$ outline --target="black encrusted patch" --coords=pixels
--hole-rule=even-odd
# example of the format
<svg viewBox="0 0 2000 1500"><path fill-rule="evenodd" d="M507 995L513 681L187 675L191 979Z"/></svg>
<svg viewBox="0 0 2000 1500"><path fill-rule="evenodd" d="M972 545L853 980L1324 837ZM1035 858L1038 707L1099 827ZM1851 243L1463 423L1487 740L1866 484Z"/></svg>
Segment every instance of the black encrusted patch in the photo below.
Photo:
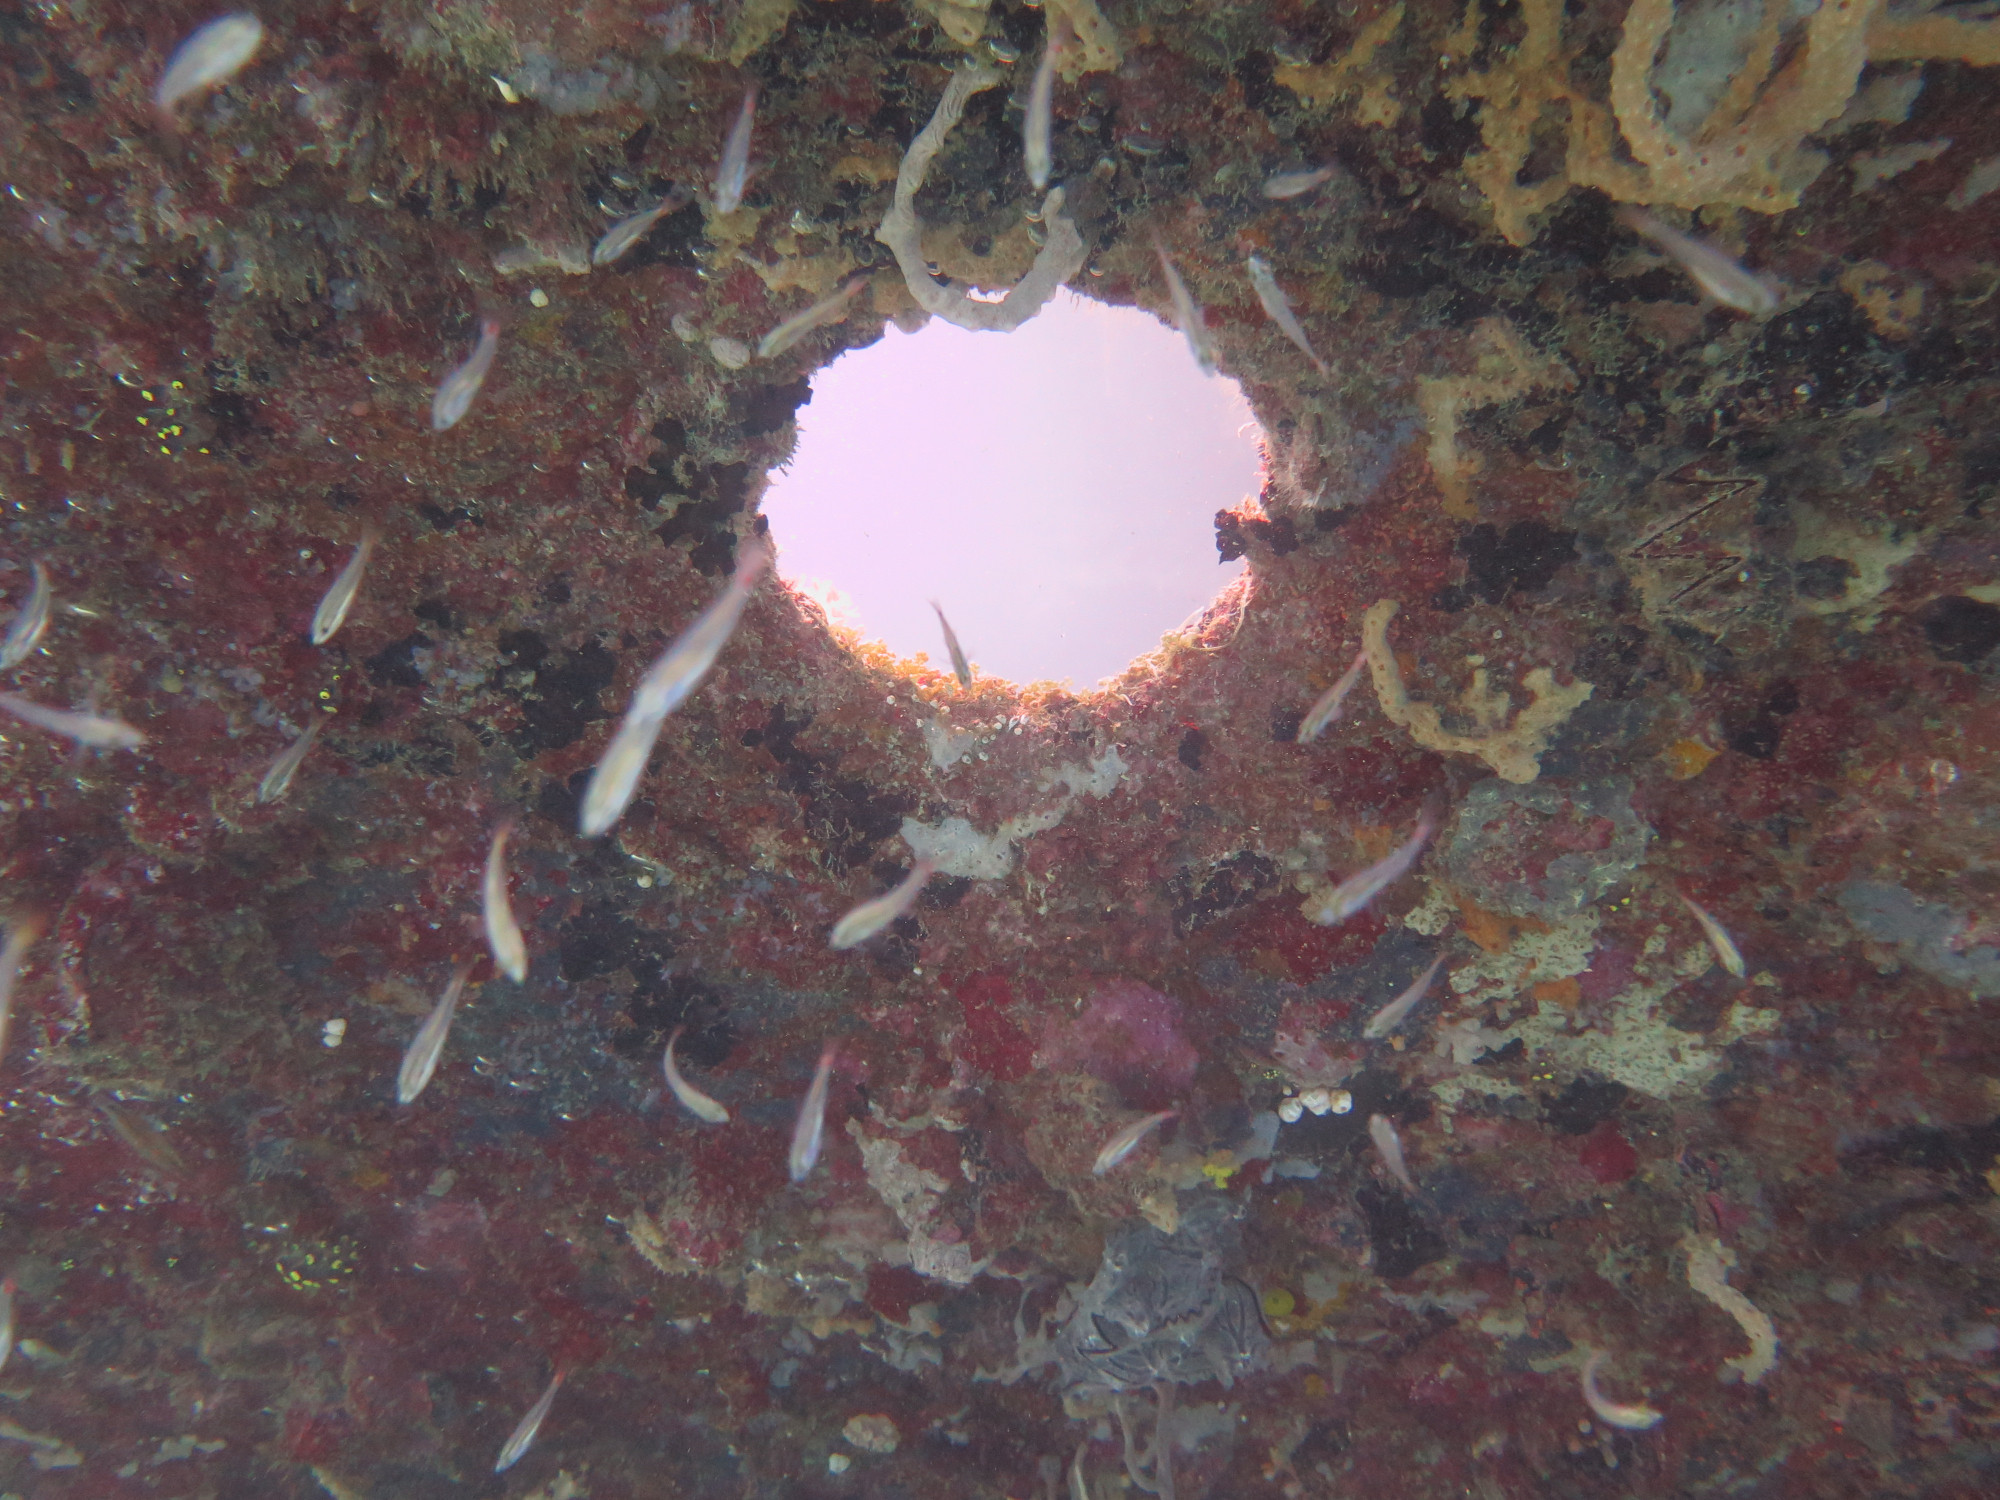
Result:
<svg viewBox="0 0 2000 1500"><path fill-rule="evenodd" d="M1850 580L1858 576L1858 570L1852 561L1838 556L1826 555L1802 561L1793 570L1795 591L1802 597L1817 600L1836 600L1844 597Z"/></svg>
<svg viewBox="0 0 2000 1500"><path fill-rule="evenodd" d="M1217 547L1220 560L1226 562L1242 558L1255 546L1264 546L1275 556L1285 556L1296 550L1299 544L1296 526L1289 518L1265 519L1225 510L1216 512L1215 521Z"/></svg>
<svg viewBox="0 0 2000 1500"><path fill-rule="evenodd" d="M509 737L517 753L527 758L572 744L585 733L590 723L609 717L599 699L615 678L616 658L597 642L588 642L575 649L551 651L538 633L523 630L503 633L498 642L501 651L512 658L512 668L501 673L502 688L515 696L522 709L521 725Z"/></svg>
<svg viewBox="0 0 2000 1500"><path fill-rule="evenodd" d="M573 983L628 969L636 973L645 968L663 966L675 951L664 934L639 926L627 916L601 904L587 905L559 928L559 971L564 979Z"/></svg>
<svg viewBox="0 0 2000 1500"><path fill-rule="evenodd" d="M1780 679L1767 690L1764 700L1751 712L1736 711L1724 714L1723 725L1726 741L1730 749L1754 759L1771 759L1776 755L1782 740L1784 726L1781 719L1797 711L1801 703L1797 684L1787 679Z"/></svg>
<svg viewBox="0 0 2000 1500"><path fill-rule="evenodd" d="M1220 861L1203 871L1185 867L1169 880L1166 892L1172 904L1174 930L1183 936L1250 902L1277 881L1277 868L1272 861L1245 849Z"/></svg>
<svg viewBox="0 0 2000 1500"><path fill-rule="evenodd" d="M1458 539L1457 550L1468 560L1467 588L1488 605L1501 604L1511 592L1535 592L1548 587L1563 566L1577 559L1576 532L1555 529L1536 519L1512 523L1504 533L1490 523L1473 526Z"/></svg>
<svg viewBox="0 0 2000 1500"><path fill-rule="evenodd" d="M802 376L788 383L764 386L740 393L731 399L732 414L746 437L761 436L777 430L794 420L796 411L812 399L810 377Z"/></svg>
<svg viewBox="0 0 2000 1500"><path fill-rule="evenodd" d="M922 909L939 911L951 909L960 903L974 883L969 877L949 876L936 876L927 885L919 898L918 904Z"/></svg>
<svg viewBox="0 0 2000 1500"><path fill-rule="evenodd" d="M690 561L707 577L728 572L734 565L735 537L730 523L746 504L752 481L750 467L742 462L700 467L689 477L688 498L658 530L663 543L671 547L682 540L691 540Z"/></svg>
<svg viewBox="0 0 2000 1500"><path fill-rule="evenodd" d="M422 686L423 678L414 661L415 650L431 647L434 643L431 638L419 632L413 633L387 646L364 660L363 665L372 680L379 686L388 687L418 688Z"/></svg>
<svg viewBox="0 0 2000 1500"><path fill-rule="evenodd" d="M1575 1079L1559 1094L1550 1099L1544 1106L1543 1119L1551 1128L1564 1135L1580 1136L1590 1133L1600 1121L1614 1114L1622 1107L1630 1092L1628 1087L1615 1081L1587 1074Z"/></svg>
<svg viewBox="0 0 2000 1500"><path fill-rule="evenodd" d="M1208 736L1198 728L1189 728L1184 734L1177 748L1177 759L1188 769L1199 772L1202 768L1202 759L1209 746Z"/></svg>
<svg viewBox="0 0 2000 1500"><path fill-rule="evenodd" d="M1850 1173L1892 1167L1910 1168L1955 1176L1963 1189L1985 1199L1993 1194L1985 1176L1996 1156L2000 1156L2000 1116L1984 1123L1949 1127L1911 1126L1890 1135L1853 1146L1841 1153L1842 1164Z"/></svg>
<svg viewBox="0 0 2000 1500"><path fill-rule="evenodd" d="M1922 625L1930 649L1940 660L1970 665L1978 662L2000 645L2000 607L1963 596L1951 596L1933 601L1922 613Z"/></svg>
<svg viewBox="0 0 2000 1500"><path fill-rule="evenodd" d="M799 746L796 737L812 723L809 713L797 720L789 719L782 704L774 705L764 729L744 735L744 744L763 746L779 764L778 786L800 798L807 836L821 848L824 868L838 875L868 860L877 845L900 830L903 818L914 809L910 797L879 791L862 780L837 776L838 754L822 755Z"/></svg>
<svg viewBox="0 0 2000 1500"><path fill-rule="evenodd" d="M1441 1235L1420 1218L1402 1191L1365 1182L1356 1189L1355 1201L1368 1227L1374 1269L1379 1276L1392 1280L1405 1277L1446 1255L1447 1247Z"/></svg>

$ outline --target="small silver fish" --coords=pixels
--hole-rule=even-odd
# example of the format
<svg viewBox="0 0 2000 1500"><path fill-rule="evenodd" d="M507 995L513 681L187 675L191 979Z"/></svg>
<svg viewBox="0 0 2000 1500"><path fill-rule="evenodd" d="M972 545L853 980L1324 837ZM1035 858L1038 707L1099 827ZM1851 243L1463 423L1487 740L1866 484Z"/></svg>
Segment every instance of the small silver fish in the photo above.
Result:
<svg viewBox="0 0 2000 1500"><path fill-rule="evenodd" d="M1389 1173L1408 1192L1414 1193L1418 1190L1407 1168L1400 1138L1392 1122L1384 1115L1372 1114L1367 1125L1371 1140Z"/></svg>
<svg viewBox="0 0 2000 1500"><path fill-rule="evenodd" d="M649 717L638 713L635 706L629 708L594 769L580 808L579 830L584 837L596 837L614 826L634 795L664 723L664 716Z"/></svg>
<svg viewBox="0 0 2000 1500"><path fill-rule="evenodd" d="M1093 1175L1104 1176L1123 1163L1146 1137L1177 1115L1177 1110L1169 1109L1153 1113L1127 1125L1111 1137L1096 1156L1093 1167Z"/></svg>
<svg viewBox="0 0 2000 1500"><path fill-rule="evenodd" d="M1679 264L1707 296L1724 306L1753 317L1769 316L1783 304L1780 290L1771 280L1753 273L1714 244L1678 231L1642 209L1622 204L1615 215L1623 226L1648 239Z"/></svg>
<svg viewBox="0 0 2000 1500"><path fill-rule="evenodd" d="M792 1183L802 1183L813 1171L821 1152L832 1067L837 1054L836 1043L829 1041L825 1045L811 1085L800 1107L788 1154L788 1169Z"/></svg>
<svg viewBox="0 0 2000 1500"><path fill-rule="evenodd" d="M1361 911L1385 888L1403 875L1414 864L1437 827L1437 815L1427 804L1411 838L1383 859L1340 882L1334 889L1304 912L1308 920L1320 925L1337 925Z"/></svg>
<svg viewBox="0 0 2000 1500"><path fill-rule="evenodd" d="M1092 1500L1091 1493L1083 1472L1082 1461L1088 1447L1088 1440L1080 1444L1073 1458L1069 1471L1070 1486L1072 1500Z"/></svg>
<svg viewBox="0 0 2000 1500"><path fill-rule="evenodd" d="M1592 1351L1584 1365L1581 1378L1584 1398L1591 1411L1602 1421L1621 1429L1635 1431L1649 1430L1664 1419L1664 1413L1643 1404L1624 1404L1611 1401L1601 1391L1597 1382L1598 1371L1608 1356L1605 1351Z"/></svg>
<svg viewBox="0 0 2000 1500"><path fill-rule="evenodd" d="M1023 133L1025 163L1031 183L1038 192L1047 189L1052 167L1052 100L1056 66L1066 42L1067 24L1058 15L1049 27L1044 49L1032 81L1024 118Z"/></svg>
<svg viewBox="0 0 2000 1500"><path fill-rule="evenodd" d="M588 838L602 834L616 823L633 796L664 721L700 683L738 623L753 587L771 560L768 548L754 540L741 543L736 570L725 590L663 654L636 687L624 717L593 772L582 801L579 831Z"/></svg>
<svg viewBox="0 0 2000 1500"><path fill-rule="evenodd" d="M557 1393L564 1381L566 1372L557 1369L544 1393L523 1417L503 1446L494 1466L494 1473L504 1472L520 1460L528 1451L550 1411Z"/></svg>
<svg viewBox="0 0 2000 1500"><path fill-rule="evenodd" d="M736 627L752 590L772 561L770 550L758 539L747 539L739 545L736 567L725 590L707 610L693 622L652 667L635 690L632 706L648 715L664 718L680 706L706 675Z"/></svg>
<svg viewBox="0 0 2000 1500"><path fill-rule="evenodd" d="M1345 700L1357 684L1367 664L1366 652L1358 652L1351 666L1338 681L1316 700L1301 722L1296 737L1298 744L1310 743L1341 717Z"/></svg>
<svg viewBox="0 0 2000 1500"><path fill-rule="evenodd" d="M90 748L135 749L146 743L146 736L139 730L117 719L88 713L59 710L44 706L15 693L0 693L0 709L26 722Z"/></svg>
<svg viewBox="0 0 2000 1500"><path fill-rule="evenodd" d="M1404 992L1379 1010L1364 1026L1362 1036L1368 1039L1379 1039L1395 1029L1423 999L1435 977L1445 961L1445 955L1441 953Z"/></svg>
<svg viewBox="0 0 2000 1500"><path fill-rule="evenodd" d="M120 1140L150 1166L170 1178L184 1178L187 1172L186 1163L171 1143L163 1127L156 1122L143 1116L132 1117L117 1107L109 1097L100 1095L92 1101L94 1106Z"/></svg>
<svg viewBox="0 0 2000 1500"><path fill-rule="evenodd" d="M1176 321L1187 342L1199 368L1206 374L1215 374L1216 364L1215 351L1201 310L1163 247L1156 244L1156 252L1169 292Z"/></svg>
<svg viewBox="0 0 2000 1500"><path fill-rule="evenodd" d="M472 968L471 963L460 963L442 996L406 1048L398 1074L398 1103L406 1105L414 1101L424 1090L433 1076L453 1019L455 1009L464 990Z"/></svg>
<svg viewBox="0 0 2000 1500"><path fill-rule="evenodd" d="M491 842L482 885L482 917L490 952L497 968L516 984L524 983L528 970L528 955L523 935L513 916L509 897L506 846L514 825L510 822L501 825L495 832Z"/></svg>
<svg viewBox="0 0 2000 1500"><path fill-rule="evenodd" d="M0 644L0 671L10 671L28 657L37 647L46 629L50 617L53 599L52 590L46 569L42 562L37 561L31 566L34 580L27 598L17 613L5 639Z"/></svg>
<svg viewBox="0 0 2000 1500"><path fill-rule="evenodd" d="M340 629L354 602L371 556L380 538L379 529L369 525L364 531L355 551L328 589L317 609L311 625L310 638L312 645L323 645Z"/></svg>
<svg viewBox="0 0 2000 1500"><path fill-rule="evenodd" d="M1700 905L1684 895L1676 893L1684 906L1697 921L1722 967L1732 976L1740 979L1746 975L1746 964L1736 945L1717 920Z"/></svg>
<svg viewBox="0 0 2000 1500"><path fill-rule="evenodd" d="M971 665L937 601L931 600L941 626L954 673L962 689L970 689L974 679Z"/></svg>
<svg viewBox="0 0 2000 1500"><path fill-rule="evenodd" d="M1246 259L1247 275L1265 313L1293 344L1303 352L1322 375L1331 375L1328 366L1312 347L1306 334L1293 312L1269 265L1260 257L1253 254Z"/></svg>
<svg viewBox="0 0 2000 1500"><path fill-rule="evenodd" d="M228 80L248 63L262 41L264 29L258 18L246 11L222 16L197 29L177 48L154 88L154 103L163 112L171 111L182 99Z"/></svg>
<svg viewBox="0 0 2000 1500"><path fill-rule="evenodd" d="M1329 164L1314 168L1275 173L1265 179L1262 188L1263 196L1273 200L1284 200L1303 195L1331 179L1339 169L1334 165Z"/></svg>
<svg viewBox="0 0 2000 1500"><path fill-rule="evenodd" d="M325 725L327 716L316 714L301 733L276 757L258 785L255 800L260 804L270 804L282 798Z"/></svg>
<svg viewBox="0 0 2000 1500"><path fill-rule="evenodd" d="M685 192L676 190L652 208L631 215L614 223L596 243L590 258L593 265L601 267L614 263L640 243L660 219L686 206L690 199Z"/></svg>
<svg viewBox="0 0 2000 1500"><path fill-rule="evenodd" d="M500 324L498 319L488 316L481 319L478 341L469 357L445 377L435 392L431 411L433 430L444 431L453 427L465 416L494 364L499 346Z"/></svg>
<svg viewBox="0 0 2000 1500"><path fill-rule="evenodd" d="M741 205L746 185L758 87L754 82L745 89L738 117L729 131L713 183L714 208L717 214L731 214Z"/></svg>
<svg viewBox="0 0 2000 1500"><path fill-rule="evenodd" d="M14 1279L9 1276L0 1281L0 1369L3 1369L13 1349L16 1336L16 1309L15 1298L18 1288Z"/></svg>
<svg viewBox="0 0 2000 1500"><path fill-rule="evenodd" d="M669 1037L663 1057L663 1070L665 1081L676 1099L687 1111L706 1123L717 1124L729 1123L730 1115L726 1107L687 1082L677 1068L674 1052L675 1045L684 1028L677 1026Z"/></svg>
<svg viewBox="0 0 2000 1500"><path fill-rule="evenodd" d="M11 1022L11 1009L13 992L28 950L41 934L43 927L42 918L33 914L18 915L9 923L4 947L0 947L0 1059L4 1059Z"/></svg>
<svg viewBox="0 0 2000 1500"><path fill-rule="evenodd" d="M929 860L919 860L904 879L892 891L854 907L835 924L829 939L830 946L837 950L851 949L866 941L906 913L936 869Z"/></svg>
<svg viewBox="0 0 2000 1500"><path fill-rule="evenodd" d="M759 359L770 359L794 346L807 334L825 325L844 320L853 299L869 283L865 277L854 277L838 290L773 328L760 339L755 352Z"/></svg>

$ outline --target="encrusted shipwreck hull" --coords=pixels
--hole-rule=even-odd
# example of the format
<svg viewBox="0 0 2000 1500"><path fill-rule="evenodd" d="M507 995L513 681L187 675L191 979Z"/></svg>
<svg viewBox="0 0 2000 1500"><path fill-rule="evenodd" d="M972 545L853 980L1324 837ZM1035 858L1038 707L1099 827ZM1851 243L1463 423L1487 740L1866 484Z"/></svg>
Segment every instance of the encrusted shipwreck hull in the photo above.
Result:
<svg viewBox="0 0 2000 1500"><path fill-rule="evenodd" d="M853 0L273 4L169 71L207 7L109 0L0 14L0 924L0 1157L0 1495L103 1496L1028 1496L1077 1480L1090 1494L1971 1496L1993 1490L2000 849L2000 24L1976 6L1481 3ZM1217 545L1247 580L1102 691L955 677L855 638L768 577L726 595L819 368L897 321L1016 327L1061 286L1170 320L1166 261L1267 436L1263 495L1217 497ZM743 611L602 836L579 836L579 801L648 671L718 595ZM1059 33L1049 191L1030 185L1021 133L1048 27ZM828 932L924 858L937 870L907 913L846 951ZM402 1063L460 965L470 965L433 1073ZM523 983L489 963L489 883L523 930ZM1308 744L1299 724L1361 656L1350 697ZM1312 354L1266 312L1251 255L1287 297ZM829 1042L819 1149L794 1123ZM661 1074L668 1038L709 1115L676 1104ZM1348 916L1348 881L1409 864ZM735 207L725 139L753 118ZM321 606L368 537L348 608ZM1025 1288L1047 1341L1015 1337Z"/></svg>

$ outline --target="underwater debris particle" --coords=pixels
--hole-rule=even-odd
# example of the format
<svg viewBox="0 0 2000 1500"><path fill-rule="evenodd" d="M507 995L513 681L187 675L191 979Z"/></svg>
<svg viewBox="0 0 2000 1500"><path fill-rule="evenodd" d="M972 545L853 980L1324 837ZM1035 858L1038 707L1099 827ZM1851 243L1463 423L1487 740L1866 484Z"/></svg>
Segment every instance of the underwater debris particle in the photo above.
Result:
<svg viewBox="0 0 2000 1500"><path fill-rule="evenodd" d="M1661 752L1660 758L1665 764L1668 776L1674 780L1688 780L1700 775L1721 752L1696 740L1683 738L1674 742Z"/></svg>

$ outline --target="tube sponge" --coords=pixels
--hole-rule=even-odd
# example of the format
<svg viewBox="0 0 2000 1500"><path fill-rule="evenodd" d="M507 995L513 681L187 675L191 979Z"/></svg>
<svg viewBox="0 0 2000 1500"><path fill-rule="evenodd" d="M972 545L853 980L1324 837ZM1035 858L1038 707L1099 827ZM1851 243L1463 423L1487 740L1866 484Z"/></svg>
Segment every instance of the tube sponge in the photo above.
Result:
<svg viewBox="0 0 2000 1500"><path fill-rule="evenodd" d="M1047 195L1042 209L1047 238L1028 273L998 302L975 301L962 284L941 285L930 276L922 247L922 225L915 212L915 200L947 135L962 117L968 99L1001 81L999 72L982 64L968 63L956 70L930 121L911 144L899 169L893 201L875 237L893 251L913 299L927 312L972 331L1011 331L1031 319L1084 264L1088 248L1063 209L1063 190L1058 186Z"/></svg>

